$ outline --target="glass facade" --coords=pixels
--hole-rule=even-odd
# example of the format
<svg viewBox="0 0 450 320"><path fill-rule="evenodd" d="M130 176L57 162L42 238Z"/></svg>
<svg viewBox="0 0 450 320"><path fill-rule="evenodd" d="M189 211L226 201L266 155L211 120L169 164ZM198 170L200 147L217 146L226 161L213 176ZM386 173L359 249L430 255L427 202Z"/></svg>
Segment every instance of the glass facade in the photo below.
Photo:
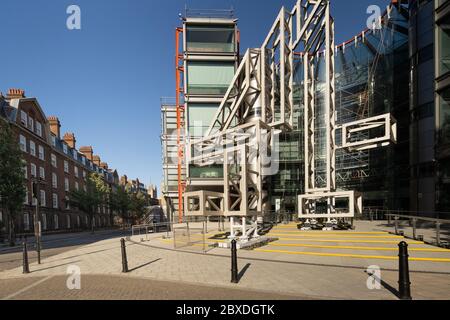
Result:
<svg viewBox="0 0 450 320"><path fill-rule="evenodd" d="M206 25L190 25L186 28L187 32L186 40L187 42L187 50L191 52L214 53L235 53L235 30L234 26Z"/></svg>
<svg viewBox="0 0 450 320"><path fill-rule="evenodd" d="M235 68L234 62L203 62L191 61L187 63L188 76L187 74L188 90L188 94L203 95L224 95L226 92L234 76Z"/></svg>
<svg viewBox="0 0 450 320"><path fill-rule="evenodd" d="M436 185L437 211L442 212L450 212L450 111L450 16L448 8L450 7L449 1L436 0L436 21L435 34L436 43L435 45L437 58L436 69L436 90L437 138L436 154L437 166L437 180ZM448 213L445 217L440 213L440 218L449 218Z"/></svg>
<svg viewBox="0 0 450 320"><path fill-rule="evenodd" d="M403 7L396 8L391 13L388 21L381 30L367 31L364 36L338 49L335 56L336 82L336 104L338 125L390 112L394 115L398 122L398 145L368 151L348 153L338 149L336 162L337 168L337 188L341 190L355 190L363 193L365 207L372 207L407 210L409 206L409 122L410 118L408 101L409 79L408 38L408 17ZM280 139L280 173L272 178L272 206L281 200L281 210L293 213L297 213L297 196L304 192L304 160L302 151L304 147L303 116L303 71L301 58L297 57L295 72L294 131L283 134ZM316 118L315 122L316 152L315 162L317 179L316 186L325 185L325 158L326 154L324 110L324 86L325 72L323 55L315 60L316 70ZM342 142L337 130L337 144Z"/></svg>
<svg viewBox="0 0 450 320"><path fill-rule="evenodd" d="M234 77L239 54L236 33L236 24L234 20L224 19L222 23L211 23L206 18L203 24L196 21L187 21L185 25L186 35L185 47L190 59L184 62L187 74L186 83L187 94L194 97L187 102L186 111L186 125L187 135L192 139L197 139L203 137L213 120L220 105L220 101L227 91L230 84ZM214 180L223 179L223 169L222 165L200 166L189 164L188 175L191 179Z"/></svg>

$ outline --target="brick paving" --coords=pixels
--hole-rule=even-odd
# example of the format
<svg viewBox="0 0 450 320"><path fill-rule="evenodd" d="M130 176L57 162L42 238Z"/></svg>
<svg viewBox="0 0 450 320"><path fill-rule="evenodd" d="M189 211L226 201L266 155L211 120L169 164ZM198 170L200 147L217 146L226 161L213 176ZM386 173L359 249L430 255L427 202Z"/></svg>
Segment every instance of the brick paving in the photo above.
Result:
<svg viewBox="0 0 450 320"><path fill-rule="evenodd" d="M282 252L239 251L239 269L244 272L238 285L230 284L230 261L229 250L216 248L203 255L196 247L191 253L188 247L184 248L186 252L174 251L172 241L162 239L160 235L151 235L148 242L140 242L140 237L132 237L133 242L127 242L127 251L130 273L124 277L121 273L121 258L119 237L91 244L44 260L42 265L31 264L32 275L21 276L21 268L0 272L0 283L15 278L21 280L33 277L44 278L48 276L60 277L65 275L68 266L73 265L80 267L85 282L100 276L116 277L120 276L121 281L138 281L142 279L160 281L169 281L175 288L179 282L197 286L206 286L228 290L234 289L254 291L276 296L307 297L314 299L352 299L385 300L397 299L391 288L397 288L397 261L370 258L358 259L337 256L331 257L286 254ZM414 299L450 299L450 263L414 262L411 266L412 293ZM384 287L380 290L368 290L366 284L368 277L364 270L371 265L381 266ZM116 297L116 290L109 289L106 281L100 298L105 299ZM40 295L38 286L27 291L28 297L44 299L46 294ZM307 253L326 253L331 249L307 249ZM207 299L212 297L200 290L195 299ZM425 253L436 258L446 253ZM289 226L281 231L277 229L272 232L287 232ZM289 248L303 253L304 248ZM413 245L431 249L430 245ZM338 237L348 237L349 233L344 233ZM59 298L56 290L52 298ZM395 252L382 254L396 256ZM301 242L316 240L312 237ZM86 294L86 299L96 294ZM160 295L161 300L170 295ZM96 292L95 285L90 292ZM173 297L179 297L174 292ZM393 242L400 240L395 238ZM395 244L389 245L395 248Z"/></svg>
<svg viewBox="0 0 450 320"><path fill-rule="evenodd" d="M0 299L19 300L68 300L200 300L253 300L257 301L270 300L283 300L310 299L306 297L291 296L265 292L216 287L205 285L196 285L185 283L142 279L126 276L112 276L86 275L81 278L81 290L69 290L66 285L67 277L63 276L56 276L48 278L38 277L23 279L15 279L3 280L0 289Z"/></svg>

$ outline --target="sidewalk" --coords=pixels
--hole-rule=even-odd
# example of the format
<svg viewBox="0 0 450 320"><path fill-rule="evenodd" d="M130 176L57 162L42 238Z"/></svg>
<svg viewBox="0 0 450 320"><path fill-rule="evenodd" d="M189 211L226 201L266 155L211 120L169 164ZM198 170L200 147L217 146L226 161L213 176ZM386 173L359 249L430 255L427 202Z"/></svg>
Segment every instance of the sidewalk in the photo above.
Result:
<svg viewBox="0 0 450 320"><path fill-rule="evenodd" d="M226 288L244 289L318 299L347 299L392 300L398 299L391 291L397 287L398 275L395 262L387 261L356 261L348 258L332 257L315 257L287 255L279 256L256 251L239 251L239 269L241 273L240 283L236 285L230 283L230 251L223 249L214 249L204 255L200 251L182 252L172 250L170 243L163 242L160 235L151 235L149 242L140 243L140 237L134 237L132 242L127 242L127 251L130 273L125 275L121 273L121 263L120 238L110 239L93 244L44 260L42 265L31 264L32 275L21 275L22 269L18 268L0 273L0 279L57 276L66 275L68 265L75 265L80 267L82 275L106 275L137 279L148 279L207 285ZM414 272L414 266L411 273L413 299L450 299L450 271L449 264L440 264L431 272ZM374 262L379 262L382 267L382 276L384 287L380 290L368 290L366 268Z"/></svg>

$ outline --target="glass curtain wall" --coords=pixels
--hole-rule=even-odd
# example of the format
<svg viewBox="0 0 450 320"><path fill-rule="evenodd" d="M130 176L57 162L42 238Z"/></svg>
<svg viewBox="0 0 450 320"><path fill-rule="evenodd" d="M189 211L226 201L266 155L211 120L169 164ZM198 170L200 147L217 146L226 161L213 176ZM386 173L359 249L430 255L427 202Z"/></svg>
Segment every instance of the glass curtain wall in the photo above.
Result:
<svg viewBox="0 0 450 320"><path fill-rule="evenodd" d="M407 11L402 7L394 6L389 18L380 30L367 31L364 36L338 49L335 56L336 82L336 104L338 125L386 113L391 111L399 122L399 143L394 146L362 152L346 153L340 149L337 153L337 188L343 190L356 190L364 193L364 206L408 210L409 185L409 124L408 81L409 77L408 42L408 20ZM297 56L295 75L295 98L294 111L296 123L292 132L284 133L280 140L280 173L273 177L272 206L276 203L277 199L281 199L282 209L292 213L297 212L297 196L304 192L304 163L303 71L301 57ZM315 60L316 70L316 154L317 186L325 185L325 154L324 85L325 73L323 55ZM337 130L337 144L342 142ZM393 179L385 179L390 171Z"/></svg>

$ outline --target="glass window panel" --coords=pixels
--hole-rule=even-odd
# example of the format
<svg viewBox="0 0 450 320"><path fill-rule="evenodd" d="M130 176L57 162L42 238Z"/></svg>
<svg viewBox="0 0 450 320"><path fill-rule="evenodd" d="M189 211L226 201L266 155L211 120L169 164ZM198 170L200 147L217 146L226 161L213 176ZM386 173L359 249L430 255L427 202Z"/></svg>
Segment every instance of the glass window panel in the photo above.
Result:
<svg viewBox="0 0 450 320"><path fill-rule="evenodd" d="M209 94L224 95L226 92L234 76L235 68L234 63L220 62L188 62L188 94Z"/></svg>
<svg viewBox="0 0 450 320"><path fill-rule="evenodd" d="M438 28L439 35L440 45L439 43L440 51L440 62L439 75L442 75L450 71L450 16L441 23L439 30Z"/></svg>
<svg viewBox="0 0 450 320"><path fill-rule="evenodd" d="M228 27L214 26L189 26L187 29L187 50L192 52L234 52L235 48L235 31L233 26Z"/></svg>
<svg viewBox="0 0 450 320"><path fill-rule="evenodd" d="M211 124L217 112L219 105L217 104L188 104L188 118L189 123L188 125L189 135L195 137L203 136L206 132Z"/></svg>

